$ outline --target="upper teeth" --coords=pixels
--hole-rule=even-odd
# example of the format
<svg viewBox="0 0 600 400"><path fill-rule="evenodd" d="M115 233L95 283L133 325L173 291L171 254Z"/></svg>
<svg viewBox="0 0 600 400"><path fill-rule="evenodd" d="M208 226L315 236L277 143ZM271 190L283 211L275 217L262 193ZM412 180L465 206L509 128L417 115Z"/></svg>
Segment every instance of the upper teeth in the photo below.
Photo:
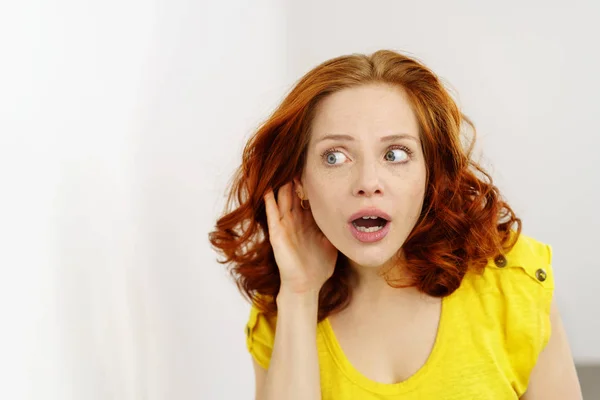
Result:
<svg viewBox="0 0 600 400"><path fill-rule="evenodd" d="M376 219L379 217L375 216L363 216L362 219Z"/></svg>

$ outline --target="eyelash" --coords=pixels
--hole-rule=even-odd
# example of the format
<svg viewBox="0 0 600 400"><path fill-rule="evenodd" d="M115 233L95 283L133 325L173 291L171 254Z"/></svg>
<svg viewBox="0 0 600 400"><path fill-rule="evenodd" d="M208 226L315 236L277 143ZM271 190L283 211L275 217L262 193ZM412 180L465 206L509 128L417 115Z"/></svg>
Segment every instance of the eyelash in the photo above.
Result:
<svg viewBox="0 0 600 400"><path fill-rule="evenodd" d="M390 146L387 150L387 151L395 149L403 150L404 151L408 154L409 158L409 160L412 155L412 151L408 148L405 146L400 145L396 145L394 146ZM329 153L337 152L341 152L341 150L335 146L324 151L321 155L321 159L324 160ZM400 165L404 164L409 161L407 159L407 161L396 163L394 164L400 164ZM336 165L327 164L327 166L332 167L336 167Z"/></svg>

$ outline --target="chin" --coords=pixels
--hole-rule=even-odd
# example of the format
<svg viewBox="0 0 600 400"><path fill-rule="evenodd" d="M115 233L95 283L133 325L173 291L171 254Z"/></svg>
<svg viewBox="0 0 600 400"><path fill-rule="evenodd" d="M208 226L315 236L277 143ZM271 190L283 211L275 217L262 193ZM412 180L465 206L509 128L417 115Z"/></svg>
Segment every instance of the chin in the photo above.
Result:
<svg viewBox="0 0 600 400"><path fill-rule="evenodd" d="M348 252L344 252L340 250L348 259L352 263L359 265L364 268L371 268L375 269L383 266L393 258L397 251L390 250L386 251L375 246L370 249L354 249Z"/></svg>

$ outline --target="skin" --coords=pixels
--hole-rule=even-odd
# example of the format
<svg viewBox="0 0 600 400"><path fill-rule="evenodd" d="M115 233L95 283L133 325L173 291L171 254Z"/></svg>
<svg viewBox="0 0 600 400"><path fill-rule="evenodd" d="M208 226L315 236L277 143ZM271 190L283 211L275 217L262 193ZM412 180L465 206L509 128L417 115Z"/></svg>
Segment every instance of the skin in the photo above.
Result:
<svg viewBox="0 0 600 400"><path fill-rule="evenodd" d="M308 199L314 220L320 229L336 248L348 258L351 267L358 279L354 294L369 296L370 300L384 299L390 296L397 296L400 291L390 287L380 275L398 262L394 257L416 224L423 205L427 176L426 165L420 142L418 122L404 93L398 88L381 84L369 84L336 92L323 100L319 106L313 121L306 162L298 187L303 198ZM353 237L347 225L348 218L356 211L373 205L391 215L390 231L384 239L374 243L362 243ZM347 135L351 138L326 139L327 135ZM406 136L385 141L380 139L390 135ZM334 150L322 155L333 146Z"/></svg>

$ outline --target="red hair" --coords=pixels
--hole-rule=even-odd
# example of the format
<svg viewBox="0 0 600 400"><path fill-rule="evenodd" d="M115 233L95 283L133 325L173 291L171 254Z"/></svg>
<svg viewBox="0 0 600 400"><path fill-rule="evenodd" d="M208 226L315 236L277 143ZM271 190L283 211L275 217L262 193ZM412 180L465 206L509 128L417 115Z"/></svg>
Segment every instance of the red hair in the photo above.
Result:
<svg viewBox="0 0 600 400"><path fill-rule="evenodd" d="M414 228L402 245L404 284L390 286L399 287L413 286L428 295L440 297L449 295L457 289L468 269L481 272L490 258L510 250L514 245L521 231L521 221L501 196L490 175L471 158L476 134L474 125L459 109L439 78L429 69L417 60L389 50L380 50L371 55L355 54L336 57L317 66L300 79L276 110L259 128L244 148L241 166L234 175L224 212L209 235L210 243L226 258L217 262L232 265L230 271L241 293L254 302L268 315L276 315L275 299L280 289L280 277L270 242L263 196L270 187L276 195L282 185L300 175L304 166L312 119L321 99L342 89L372 83L381 83L401 88L407 96L418 121L427 171L427 182L422 212ZM350 271L346 258L340 252L333 276L323 285L319 295L319 321L349 304L351 296ZM466 149L461 144L461 129L463 123L471 128L474 136ZM516 235L510 234L515 223Z"/></svg>

